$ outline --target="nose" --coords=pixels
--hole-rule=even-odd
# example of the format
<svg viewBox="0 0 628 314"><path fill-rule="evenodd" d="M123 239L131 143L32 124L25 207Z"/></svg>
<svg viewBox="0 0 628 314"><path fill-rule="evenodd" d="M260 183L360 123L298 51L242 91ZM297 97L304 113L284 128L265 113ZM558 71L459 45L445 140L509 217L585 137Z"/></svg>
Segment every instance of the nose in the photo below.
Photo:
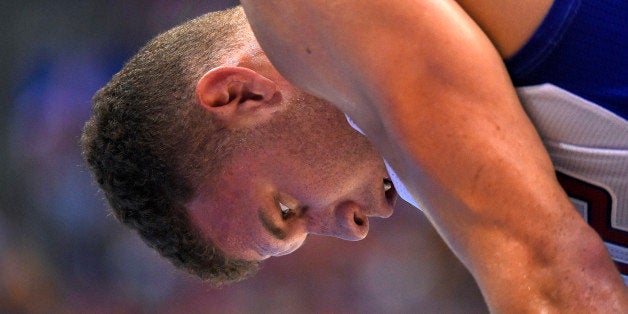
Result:
<svg viewBox="0 0 628 314"><path fill-rule="evenodd" d="M352 201L345 201L336 206L334 212L336 229L334 236L346 240L355 241L363 239L367 234L369 230L369 223L367 215L365 215L363 210L359 205Z"/></svg>
<svg viewBox="0 0 628 314"><path fill-rule="evenodd" d="M333 210L330 216L320 217L310 220L309 233L318 234L336 237L344 240L355 241L364 239L369 230L369 223L368 218L364 213L363 209L357 204L351 201L346 201L337 205Z"/></svg>

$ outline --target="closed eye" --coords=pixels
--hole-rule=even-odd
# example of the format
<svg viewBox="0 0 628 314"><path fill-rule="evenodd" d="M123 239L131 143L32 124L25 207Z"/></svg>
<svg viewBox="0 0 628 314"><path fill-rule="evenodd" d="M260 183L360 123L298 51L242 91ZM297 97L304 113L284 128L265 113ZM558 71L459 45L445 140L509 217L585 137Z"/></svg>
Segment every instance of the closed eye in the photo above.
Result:
<svg viewBox="0 0 628 314"><path fill-rule="evenodd" d="M264 228L275 238L279 240L281 240L285 239L287 235L285 231L280 227L274 224L271 219L265 215L264 211L260 210L259 212L258 210L258 216Z"/></svg>

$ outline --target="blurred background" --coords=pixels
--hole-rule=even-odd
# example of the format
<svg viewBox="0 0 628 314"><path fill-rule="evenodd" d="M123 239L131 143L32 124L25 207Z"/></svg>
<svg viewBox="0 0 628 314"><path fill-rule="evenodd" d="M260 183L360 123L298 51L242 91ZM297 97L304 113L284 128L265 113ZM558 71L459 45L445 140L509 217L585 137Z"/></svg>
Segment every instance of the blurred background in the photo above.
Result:
<svg viewBox="0 0 628 314"><path fill-rule="evenodd" d="M395 214L390 219L372 221L370 235L363 241L349 242L328 238L310 237L304 247L289 256L267 260L258 275L247 281L217 290L175 269L142 243L135 234L119 225L110 213L83 164L78 145L81 130L90 113L90 98L143 44L159 33L202 13L236 5L237 1L102 0L4 1L0 4L1 89L0 127L0 313L478 313L488 312L478 289L468 273L446 247L421 213L400 202Z"/></svg>

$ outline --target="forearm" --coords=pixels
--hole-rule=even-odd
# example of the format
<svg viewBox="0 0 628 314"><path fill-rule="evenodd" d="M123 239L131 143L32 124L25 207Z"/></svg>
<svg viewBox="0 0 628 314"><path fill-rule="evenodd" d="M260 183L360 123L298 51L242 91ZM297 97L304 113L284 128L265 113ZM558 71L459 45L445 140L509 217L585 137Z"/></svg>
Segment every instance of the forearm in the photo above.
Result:
<svg viewBox="0 0 628 314"><path fill-rule="evenodd" d="M625 289L601 242L577 215L555 180L551 164L538 136L521 108L498 54L480 30L453 1L251 1L243 0L243 4L262 46L273 62L288 79L309 91L330 100L353 118L396 169L444 238L476 277L491 308L495 310L538 311L544 309L571 310L580 308L610 310L625 298Z"/></svg>

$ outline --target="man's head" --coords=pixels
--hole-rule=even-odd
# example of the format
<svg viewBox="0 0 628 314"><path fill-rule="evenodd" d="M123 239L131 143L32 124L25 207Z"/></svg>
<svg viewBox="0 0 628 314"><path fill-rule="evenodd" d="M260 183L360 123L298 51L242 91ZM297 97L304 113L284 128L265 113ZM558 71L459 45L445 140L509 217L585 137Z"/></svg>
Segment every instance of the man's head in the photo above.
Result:
<svg viewBox="0 0 628 314"><path fill-rule="evenodd" d="M119 220L137 231L145 241L176 265L215 284L239 280L254 272L263 258L290 253L300 246L309 233L335 236L351 240L363 239L368 230L368 216L390 216L394 196L386 197L383 181L387 174L381 159L369 142L348 125L343 114L328 104L295 88L279 75L259 48L240 8L208 14L158 36L129 61L94 98L93 116L86 124L82 140L85 158Z"/></svg>

